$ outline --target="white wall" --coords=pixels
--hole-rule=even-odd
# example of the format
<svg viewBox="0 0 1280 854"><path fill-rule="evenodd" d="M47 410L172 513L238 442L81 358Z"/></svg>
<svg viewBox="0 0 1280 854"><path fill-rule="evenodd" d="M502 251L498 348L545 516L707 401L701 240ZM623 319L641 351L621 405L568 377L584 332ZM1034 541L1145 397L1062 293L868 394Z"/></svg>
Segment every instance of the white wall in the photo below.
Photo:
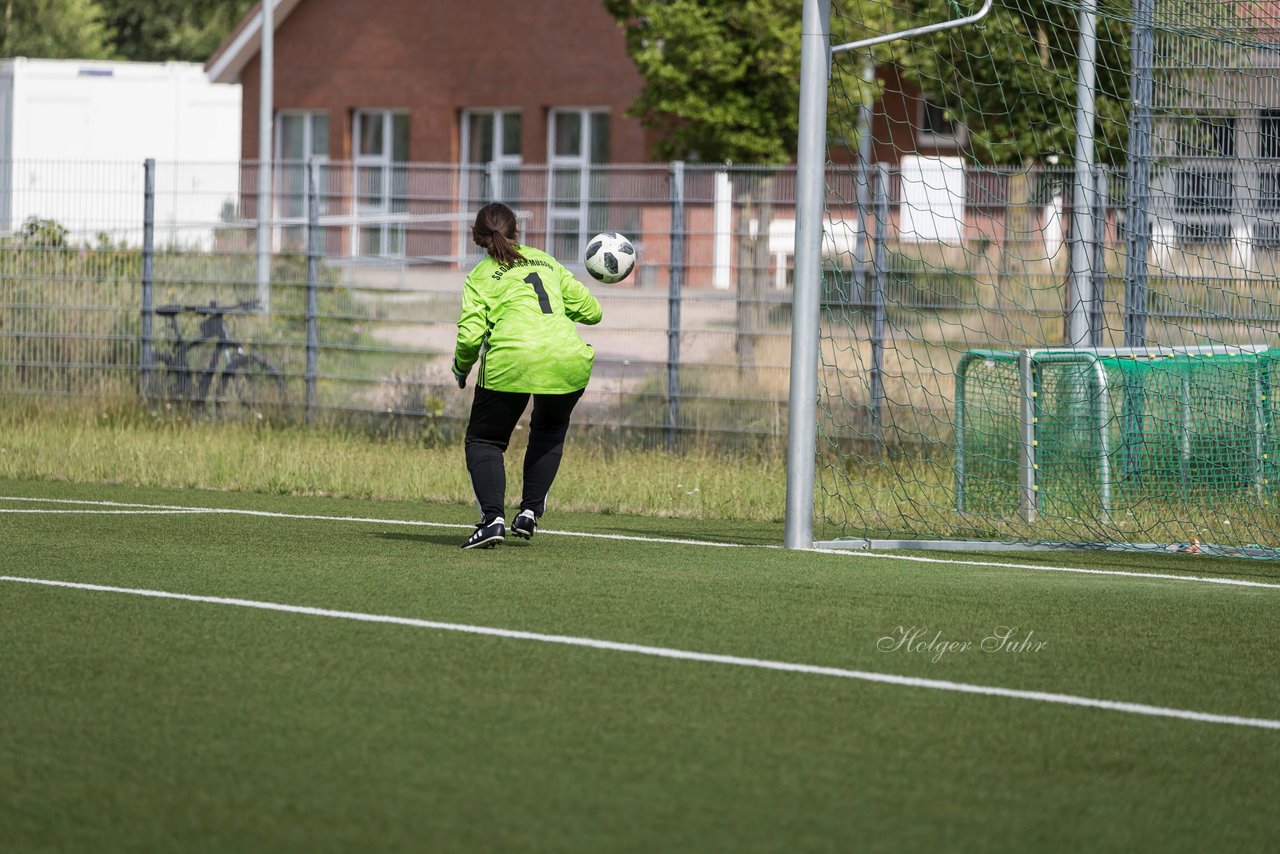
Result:
<svg viewBox="0 0 1280 854"><path fill-rule="evenodd" d="M8 183L0 180L0 194L7 196L8 211L0 200L0 231L16 230L30 216L55 219L70 229L74 240L90 239L103 230L115 240L141 241L145 159L158 160L156 208L157 241L207 245L224 203L238 198L241 93L239 85L210 83L198 64L31 60L21 58L0 62L0 152L7 160ZM4 102L12 105L5 120Z"/></svg>
<svg viewBox="0 0 1280 854"><path fill-rule="evenodd" d="M901 185L900 236L903 241L958 243L962 240L965 220L965 173L963 160L958 157L930 157L911 155L902 157L900 165Z"/></svg>

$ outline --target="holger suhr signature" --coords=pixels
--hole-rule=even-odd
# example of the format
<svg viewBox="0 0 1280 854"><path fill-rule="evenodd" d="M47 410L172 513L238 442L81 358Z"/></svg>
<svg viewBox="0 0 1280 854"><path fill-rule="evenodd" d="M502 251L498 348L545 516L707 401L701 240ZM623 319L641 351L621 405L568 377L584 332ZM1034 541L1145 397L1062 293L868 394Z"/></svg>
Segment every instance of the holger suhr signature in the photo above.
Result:
<svg viewBox="0 0 1280 854"><path fill-rule="evenodd" d="M941 630L930 631L926 626L897 626L894 631L878 640L876 646L881 652L902 652L926 655L935 663L941 661L945 656L972 652L997 653L1032 653L1044 651L1048 645L1047 641L1035 639L1033 630L1020 631L1017 626L998 626L989 634L979 640L946 638Z"/></svg>

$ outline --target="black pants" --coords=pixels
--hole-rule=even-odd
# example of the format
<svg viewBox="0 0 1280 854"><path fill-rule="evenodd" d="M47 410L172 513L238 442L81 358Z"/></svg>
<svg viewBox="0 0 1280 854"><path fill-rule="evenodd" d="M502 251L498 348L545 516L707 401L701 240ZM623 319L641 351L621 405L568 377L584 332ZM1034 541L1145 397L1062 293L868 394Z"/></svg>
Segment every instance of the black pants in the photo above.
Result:
<svg viewBox="0 0 1280 854"><path fill-rule="evenodd" d="M499 391L476 387L465 442L466 459L475 494L485 521L504 514L506 483L504 456L512 433L530 398L530 394ZM523 490L520 510L531 510L538 518L543 514L547 495L558 470L572 411L585 390L565 394L535 394L527 449L525 454Z"/></svg>

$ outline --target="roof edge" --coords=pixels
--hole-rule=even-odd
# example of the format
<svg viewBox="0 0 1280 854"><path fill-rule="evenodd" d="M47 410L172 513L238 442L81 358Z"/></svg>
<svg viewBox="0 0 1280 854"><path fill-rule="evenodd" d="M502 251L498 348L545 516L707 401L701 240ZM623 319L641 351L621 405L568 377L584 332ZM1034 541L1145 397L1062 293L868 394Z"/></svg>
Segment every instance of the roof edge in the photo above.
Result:
<svg viewBox="0 0 1280 854"><path fill-rule="evenodd" d="M205 71L213 83L237 83L244 68L260 51L264 0L260 0L241 20L236 27L204 64ZM271 0L273 10L273 31L278 30L282 22L302 0Z"/></svg>

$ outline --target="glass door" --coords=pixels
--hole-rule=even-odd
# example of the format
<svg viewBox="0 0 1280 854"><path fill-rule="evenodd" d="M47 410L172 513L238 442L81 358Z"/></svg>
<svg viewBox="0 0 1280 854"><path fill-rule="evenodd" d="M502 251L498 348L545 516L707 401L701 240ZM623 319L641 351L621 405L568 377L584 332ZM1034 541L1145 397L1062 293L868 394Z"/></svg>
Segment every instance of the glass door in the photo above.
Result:
<svg viewBox="0 0 1280 854"><path fill-rule="evenodd" d="M355 114L354 137L356 144L355 166L356 212L358 221L353 234L353 254L363 257L403 257L405 250L405 215L408 210L407 187L408 113L393 111L359 111Z"/></svg>
<svg viewBox="0 0 1280 854"><path fill-rule="evenodd" d="M605 226L604 170L593 170L593 166L608 162L609 134L609 114L604 111L584 109L557 109L552 111L549 124L550 179L548 183L548 213L549 251L566 264L579 259L589 236Z"/></svg>
<svg viewBox="0 0 1280 854"><path fill-rule="evenodd" d="M514 209L520 206L521 172L521 113L513 110L467 110L462 115L461 135L463 155L461 212L473 214L483 204L493 201L504 202ZM469 228L459 228L459 257L476 256L479 251L471 241Z"/></svg>
<svg viewBox="0 0 1280 854"><path fill-rule="evenodd" d="M306 163L310 160L318 165L317 190L320 201L320 213L324 213L324 201L328 195L328 170L323 167L328 162L329 144L328 114L323 112L282 112L277 118L276 163L276 193L277 219L285 221L276 236L277 245L288 251L305 251L308 191L306 177Z"/></svg>

